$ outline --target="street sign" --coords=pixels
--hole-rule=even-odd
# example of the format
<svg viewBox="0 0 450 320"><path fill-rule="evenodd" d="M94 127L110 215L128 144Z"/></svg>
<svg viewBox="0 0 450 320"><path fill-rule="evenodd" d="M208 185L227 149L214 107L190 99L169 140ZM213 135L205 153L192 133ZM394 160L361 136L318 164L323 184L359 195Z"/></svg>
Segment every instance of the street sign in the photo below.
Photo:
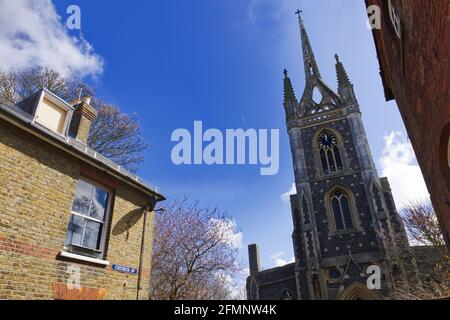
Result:
<svg viewBox="0 0 450 320"><path fill-rule="evenodd" d="M137 274L138 272L139 271L135 268L124 266L113 264L112 266L112 270L114 271L123 272L121 273Z"/></svg>

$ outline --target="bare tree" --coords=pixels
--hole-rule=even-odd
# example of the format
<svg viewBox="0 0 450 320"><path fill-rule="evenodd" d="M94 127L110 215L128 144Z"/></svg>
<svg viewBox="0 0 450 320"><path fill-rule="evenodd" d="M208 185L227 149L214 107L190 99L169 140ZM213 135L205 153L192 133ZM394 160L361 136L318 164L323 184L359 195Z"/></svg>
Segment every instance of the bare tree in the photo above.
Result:
<svg viewBox="0 0 450 320"><path fill-rule="evenodd" d="M446 297L450 297L450 259L446 249L445 242L443 237L433 207L429 201L427 202L410 202L403 210L402 214L405 226L410 236L413 243L419 244L411 248L413 252L418 270L417 276L419 282L413 281L404 282L404 285L397 286L395 294L398 298L405 299L433 299Z"/></svg>
<svg viewBox="0 0 450 320"><path fill-rule="evenodd" d="M430 201L424 202L411 202L403 209L403 216L406 228L414 241L422 245L432 246L437 250L441 252L443 256L447 256L445 242L433 207Z"/></svg>
<svg viewBox="0 0 450 320"><path fill-rule="evenodd" d="M92 96L92 106L98 111L98 115L92 125L88 140L88 144L94 149L118 164L123 166L132 171L136 171L138 166L143 160L143 151L148 147L140 134L140 126L135 115L129 116L121 112L117 106L109 105L102 100L94 97L94 89L83 83L80 83L73 78L64 78L56 71L46 68L37 67L28 69L5 72L0 72L0 104L11 103L15 104L25 98L39 90L45 88L65 100L69 102L73 101L79 98L80 90L86 95Z"/></svg>
<svg viewBox="0 0 450 320"><path fill-rule="evenodd" d="M98 112L97 117L92 125L88 139L88 143L93 149L117 163L125 167L134 172L137 170L139 164L143 162L143 152L147 149L148 145L143 139L141 135L139 123L135 114L129 116L121 112L119 108L112 105L106 104L101 100L94 99L92 103Z"/></svg>
<svg viewBox="0 0 450 320"><path fill-rule="evenodd" d="M238 250L234 242L238 231L233 221L229 215L216 209L202 208L196 203L191 204L185 199L181 201L176 201L165 207L163 212L157 214L155 221L154 244L154 251L152 261L151 290L150 295L151 299L159 300L190 299L194 300L225 299L232 298L231 288L234 280L240 269L237 259Z"/></svg>

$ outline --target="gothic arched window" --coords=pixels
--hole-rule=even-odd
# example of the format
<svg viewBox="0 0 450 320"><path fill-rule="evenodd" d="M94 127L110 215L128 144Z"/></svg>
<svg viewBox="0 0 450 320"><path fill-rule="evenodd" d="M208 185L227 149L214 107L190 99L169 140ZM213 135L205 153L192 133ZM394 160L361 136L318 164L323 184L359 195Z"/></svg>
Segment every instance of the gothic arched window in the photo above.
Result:
<svg viewBox="0 0 450 320"><path fill-rule="evenodd" d="M330 224L330 232L335 233L341 231L359 229L359 220L356 215L354 198L350 191L347 191L344 187L335 186L328 192L326 196L327 208L327 213L329 218Z"/></svg>
<svg viewBox="0 0 450 320"><path fill-rule="evenodd" d="M317 143L319 151L320 160L322 168L324 174L330 174L343 169L341 157L338 146L337 138L334 134L327 130L325 130L319 135Z"/></svg>

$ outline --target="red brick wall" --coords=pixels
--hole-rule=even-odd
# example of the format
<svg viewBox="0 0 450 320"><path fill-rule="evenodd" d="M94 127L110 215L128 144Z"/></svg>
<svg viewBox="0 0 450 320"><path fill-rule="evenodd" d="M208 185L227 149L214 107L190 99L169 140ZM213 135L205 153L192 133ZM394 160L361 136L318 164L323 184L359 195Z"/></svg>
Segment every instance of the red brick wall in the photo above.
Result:
<svg viewBox="0 0 450 320"><path fill-rule="evenodd" d="M366 0L366 5L377 5L382 9L381 14L382 25L380 30L374 30L374 36L385 87L388 87L395 97L425 179L433 204L443 228L448 236L450 232L450 185L449 170L445 161L447 148L444 136L446 132L448 138L448 127L450 120L450 94L449 77L450 39L449 0L391 0L402 21L402 41L396 41L388 11L388 0Z"/></svg>

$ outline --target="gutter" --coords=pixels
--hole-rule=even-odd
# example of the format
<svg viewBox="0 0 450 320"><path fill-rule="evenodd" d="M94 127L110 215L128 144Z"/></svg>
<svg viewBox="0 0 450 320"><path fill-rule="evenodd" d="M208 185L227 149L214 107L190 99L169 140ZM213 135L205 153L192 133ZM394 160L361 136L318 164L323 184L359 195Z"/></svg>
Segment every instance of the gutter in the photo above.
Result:
<svg viewBox="0 0 450 320"><path fill-rule="evenodd" d="M157 197L158 201L163 201L167 199L161 194L154 190L149 186L139 181L139 177L134 178L120 171L120 165L117 170L98 159L95 152L93 156L77 148L74 144L70 144L71 138L62 136L56 136L56 134L44 131L46 129L38 127L23 115L19 114L13 109L5 108L4 106L0 106L0 118L13 125L61 150L92 166L97 168L137 189L149 195L153 195ZM87 145L85 150L88 150Z"/></svg>

